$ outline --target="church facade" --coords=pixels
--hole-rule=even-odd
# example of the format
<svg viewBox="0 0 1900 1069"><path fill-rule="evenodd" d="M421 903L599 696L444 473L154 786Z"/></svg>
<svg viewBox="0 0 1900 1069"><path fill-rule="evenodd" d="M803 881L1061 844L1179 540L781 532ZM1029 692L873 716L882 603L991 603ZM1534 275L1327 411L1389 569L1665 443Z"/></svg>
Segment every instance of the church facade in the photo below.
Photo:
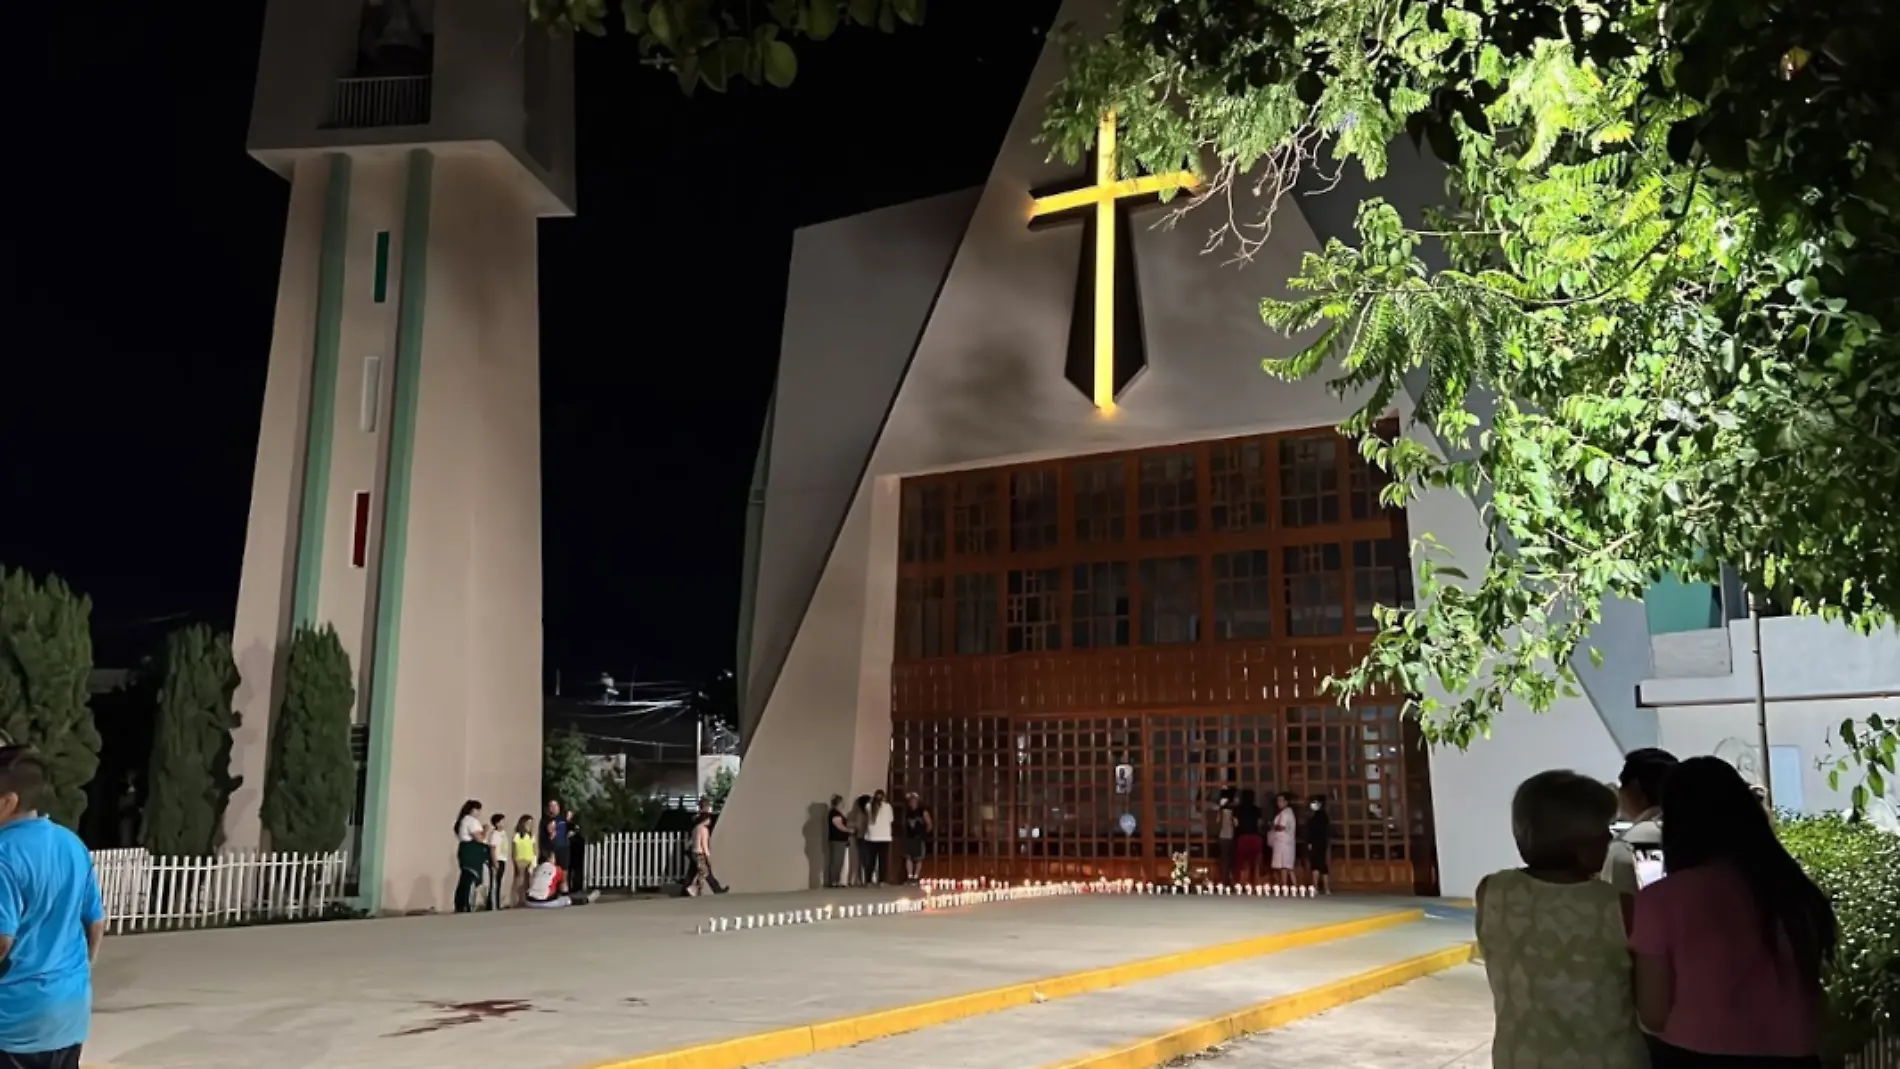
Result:
<svg viewBox="0 0 1900 1069"><path fill-rule="evenodd" d="M932 873L1029 879L1167 875L1178 853L1211 870L1218 850L1211 814L1223 790L1327 796L1335 828L1332 870L1340 886L1465 896L1484 873L1513 862L1507 802L1525 774L1555 765L1613 777L1625 750L1657 743L1656 716L1636 702L1650 660L1642 605L1610 605L1597 637L1605 665L1579 664L1585 692L1540 717L1515 708L1470 752L1428 750L1389 694L1338 706L1319 684L1357 661L1373 631L1372 606L1410 598L1412 539L1430 533L1470 568L1482 566L1485 538L1474 506L1453 494L1431 494L1394 513L1379 506L1380 477L1332 427L1353 409L1315 380L1286 383L1265 376L1259 361L1297 347L1263 327L1256 310L1329 235L1346 236L1365 182L1281 205L1270 243L1244 268L1203 252L1205 231L1194 215L1168 229L1165 210L1140 201L1175 178L1142 179L1105 192L1093 169L1050 160L1033 139L1062 55L1050 47L1037 66L985 186L805 229L795 240L781 364L755 485L741 647L747 761L716 835L722 876L743 889L792 889L816 882L818 817L829 794L918 791L935 814ZM1378 193L1413 211L1439 190L1432 164L1403 145ZM1069 0L1061 20L1105 28L1112 4ZM1389 415L1396 430L1411 403L1404 397Z"/></svg>

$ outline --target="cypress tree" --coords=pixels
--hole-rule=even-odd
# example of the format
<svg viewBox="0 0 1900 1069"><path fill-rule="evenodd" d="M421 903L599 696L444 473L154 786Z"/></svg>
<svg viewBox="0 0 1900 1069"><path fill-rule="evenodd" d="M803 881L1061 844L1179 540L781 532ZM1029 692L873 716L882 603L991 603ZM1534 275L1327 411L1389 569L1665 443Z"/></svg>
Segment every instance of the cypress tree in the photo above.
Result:
<svg viewBox="0 0 1900 1069"><path fill-rule="evenodd" d="M303 853L327 853L343 846L354 796L355 774L349 743L354 688L350 661L333 627L325 625L320 629L299 626L289 645L283 703L270 730L270 752L261 817L273 849Z"/></svg>
<svg viewBox="0 0 1900 1069"><path fill-rule="evenodd" d="M148 780L149 792L141 841L155 855L201 855L215 852L222 839L222 819L231 794L241 781L228 775L232 730L239 722L231 703L239 678L228 637L201 624L173 632L167 639L157 705L157 714Z"/></svg>
<svg viewBox="0 0 1900 1069"><path fill-rule="evenodd" d="M89 598L76 594L56 576L41 583L22 571L0 570L0 733L10 742L36 746L44 760L49 781L41 810L60 823L75 829L87 805L86 787L97 771L101 743L89 705L89 679L92 668Z"/></svg>

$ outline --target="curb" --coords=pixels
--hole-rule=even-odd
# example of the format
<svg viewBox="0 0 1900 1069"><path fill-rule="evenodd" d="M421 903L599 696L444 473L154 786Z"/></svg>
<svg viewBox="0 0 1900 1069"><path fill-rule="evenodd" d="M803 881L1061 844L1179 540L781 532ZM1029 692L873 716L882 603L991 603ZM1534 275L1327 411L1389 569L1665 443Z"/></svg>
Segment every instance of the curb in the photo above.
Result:
<svg viewBox="0 0 1900 1069"><path fill-rule="evenodd" d="M1124 1046L1045 1066L1041 1069L1152 1069L1254 1033L1275 1029L1471 961L1475 945L1466 943L1381 967L1337 981L1284 996L1236 1012L1209 1018Z"/></svg>
<svg viewBox="0 0 1900 1069"><path fill-rule="evenodd" d="M1188 971L1362 935L1422 920L1424 910L1414 908L1378 914L1349 921L1301 928L1104 967L802 1025L592 1064L586 1069L737 1069L849 1046L1017 1007L1126 985Z"/></svg>

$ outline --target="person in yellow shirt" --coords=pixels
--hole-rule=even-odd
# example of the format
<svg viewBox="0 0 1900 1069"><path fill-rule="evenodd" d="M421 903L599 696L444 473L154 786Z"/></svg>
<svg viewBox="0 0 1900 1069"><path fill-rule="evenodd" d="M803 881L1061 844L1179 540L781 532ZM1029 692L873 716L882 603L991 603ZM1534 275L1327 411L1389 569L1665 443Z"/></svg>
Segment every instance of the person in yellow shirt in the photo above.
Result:
<svg viewBox="0 0 1900 1069"><path fill-rule="evenodd" d="M530 879L537 865L537 847L535 835L535 821L533 815L522 815L516 825L513 838L513 855L515 867L514 888L514 898L517 904L526 904Z"/></svg>

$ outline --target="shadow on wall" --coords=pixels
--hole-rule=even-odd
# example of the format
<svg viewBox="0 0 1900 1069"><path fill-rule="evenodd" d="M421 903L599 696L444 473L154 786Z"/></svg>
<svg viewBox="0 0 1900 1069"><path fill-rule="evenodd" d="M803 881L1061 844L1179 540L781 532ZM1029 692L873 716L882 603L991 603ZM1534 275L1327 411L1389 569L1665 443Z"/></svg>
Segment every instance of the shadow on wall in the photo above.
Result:
<svg viewBox="0 0 1900 1069"><path fill-rule="evenodd" d="M829 814L829 806L819 803L814 803L808 807L808 816L804 826L804 834L808 864L808 889L822 889L825 885L825 873L827 846L826 837Z"/></svg>
<svg viewBox="0 0 1900 1069"><path fill-rule="evenodd" d="M432 877L422 876L413 881L411 893L399 903L383 903L383 913L408 914L445 911L447 903L452 896L453 884L446 879L439 882ZM445 862L445 871L452 876L459 871L455 859Z"/></svg>

